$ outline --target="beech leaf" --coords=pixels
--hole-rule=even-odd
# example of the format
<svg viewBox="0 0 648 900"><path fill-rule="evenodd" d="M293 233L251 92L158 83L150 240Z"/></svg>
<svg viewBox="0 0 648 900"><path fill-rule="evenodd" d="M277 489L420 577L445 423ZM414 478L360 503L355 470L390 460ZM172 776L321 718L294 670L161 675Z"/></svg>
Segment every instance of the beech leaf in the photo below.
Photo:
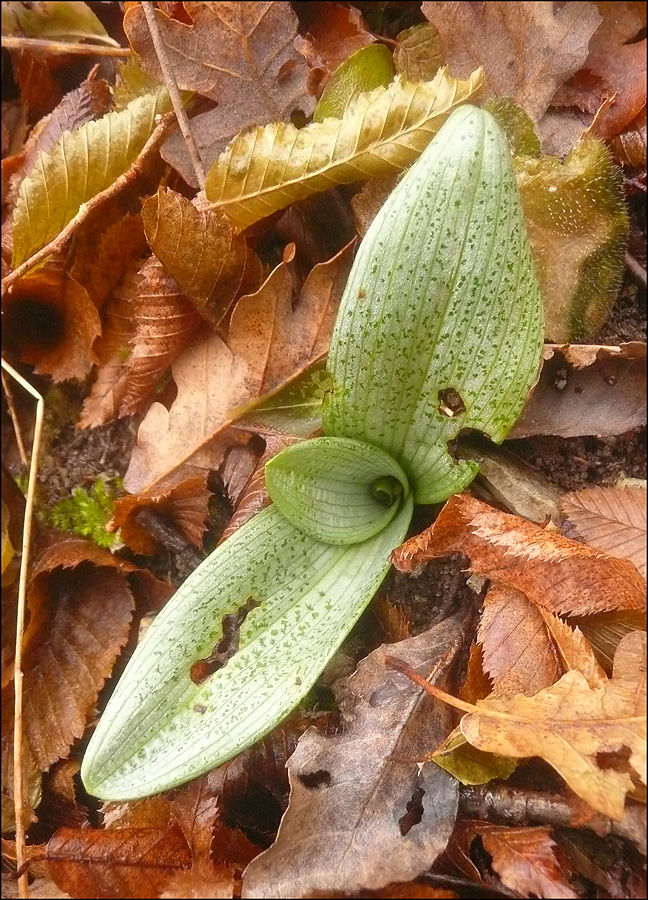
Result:
<svg viewBox="0 0 648 900"><path fill-rule="evenodd" d="M610 557L517 517L493 508L465 494L451 496L432 527L410 540L393 554L393 563L403 571L411 571L427 559L454 553L464 553L470 557L470 565L473 572L523 592L536 605L559 615L581 615L614 610L645 610L645 580L631 562Z"/></svg>
<svg viewBox="0 0 648 900"><path fill-rule="evenodd" d="M238 227L245 227L277 210L331 186L377 175L385 175L404 170L421 153L455 107L470 98L481 85L481 73L477 70L466 80L458 81L441 70L432 82L408 83L398 76L391 85L359 96L347 108L343 118L312 123L299 131L293 124L273 123L242 134L234 139L209 170L205 191L208 201L226 213Z"/></svg>
<svg viewBox="0 0 648 900"><path fill-rule="evenodd" d="M30 175L21 182L13 222L13 266L16 267L58 234L77 213L81 205L111 185L117 177L125 173L142 149L154 128L156 115L169 110L169 99L165 89L133 100L123 111L109 113L99 120L89 122L72 132L65 132L52 148L40 156Z"/></svg>

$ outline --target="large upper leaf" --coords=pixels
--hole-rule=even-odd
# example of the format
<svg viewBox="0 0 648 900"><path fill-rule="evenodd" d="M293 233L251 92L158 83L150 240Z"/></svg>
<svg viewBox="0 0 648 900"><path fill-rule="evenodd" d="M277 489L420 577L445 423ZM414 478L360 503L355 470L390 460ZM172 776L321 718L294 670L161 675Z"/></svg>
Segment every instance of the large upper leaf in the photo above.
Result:
<svg viewBox="0 0 648 900"><path fill-rule="evenodd" d="M356 438L381 447L403 466L418 503L438 502L464 486L475 476L476 464L452 459L447 444L465 428L480 429L498 442L504 438L519 415L538 371L543 332L542 305L506 140L490 114L470 106L457 110L431 145L394 190L374 220L363 241L345 290L331 345L328 368L335 385L324 406L324 429L327 434Z"/></svg>
<svg viewBox="0 0 648 900"><path fill-rule="evenodd" d="M21 183L14 216L13 238L13 266L17 266L58 234L77 213L81 205L108 187L129 168L155 127L155 116L169 108L169 98L165 89L136 99L122 111L110 113L97 121L89 122L73 132L66 132L48 153L42 154L28 177Z"/></svg>
<svg viewBox="0 0 648 900"><path fill-rule="evenodd" d="M408 499L390 525L370 541L348 547L327 546L296 529L273 506L263 511L226 541L187 580L152 625L129 664L100 721L83 762L82 775L88 791L106 799L135 798L175 786L221 763L274 727L310 689L326 663L351 628L387 572L389 553L405 535L413 507ZM221 638L223 618L235 614L251 597L258 605L249 612L240 629L240 648L225 665L198 684L190 679L192 664L209 656Z"/></svg>
<svg viewBox="0 0 648 900"><path fill-rule="evenodd" d="M481 74L478 70L465 80L453 79L444 68L431 82L409 83L398 78L389 86L361 95L349 105L343 117L312 123L299 131L294 125L274 122L235 137L207 174L206 197L241 227L245 227L281 208L331 186L377 175L386 175L403 170L421 153L455 106L469 99L481 85Z"/></svg>

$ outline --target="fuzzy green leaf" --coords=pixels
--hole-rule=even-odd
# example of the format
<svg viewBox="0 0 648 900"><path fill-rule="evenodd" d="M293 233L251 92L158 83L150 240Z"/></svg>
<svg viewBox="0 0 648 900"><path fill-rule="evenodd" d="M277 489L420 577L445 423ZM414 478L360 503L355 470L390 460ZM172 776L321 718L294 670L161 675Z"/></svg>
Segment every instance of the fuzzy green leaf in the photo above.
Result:
<svg viewBox="0 0 648 900"><path fill-rule="evenodd" d="M432 82L408 83L399 77L388 87L359 95L349 106L342 118L313 123L299 130L293 124L273 123L236 136L209 170L205 191L213 205L224 212L240 227L246 227L291 203L338 184L399 172L411 164L427 145L455 106L469 99L481 85L482 74L480 69L465 80L454 79L442 68Z"/></svg>
<svg viewBox="0 0 648 900"><path fill-rule="evenodd" d="M379 87L386 87L393 79L395 72L391 54L384 45L373 43L361 48L351 55L336 69L325 88L313 114L313 122L323 122L327 117L342 118L351 101L361 93L371 91Z"/></svg>
<svg viewBox="0 0 648 900"><path fill-rule="evenodd" d="M325 434L350 437L381 447L403 466L417 503L437 503L466 486L477 472L475 462L454 459L447 446L465 428L481 430L497 442L502 441L519 415L539 371L543 331L542 304L506 139L491 114L467 105L455 111L436 138L394 190L374 220L361 245L344 292L332 340L328 368L335 386L324 402L323 418Z"/></svg>
<svg viewBox="0 0 648 900"><path fill-rule="evenodd" d="M166 790L217 766L272 729L305 695L357 619L389 569L389 553L404 539L413 507L408 498L390 525L369 541L348 547L329 546L306 536L286 520L274 506L264 510L220 546L184 583L170 604L159 614L132 658L97 727L83 761L82 778L88 791L105 799L133 799ZM189 677L193 663L208 656L221 637L223 616L235 614L250 598L257 602L240 628L240 648L224 666L197 685Z"/></svg>
<svg viewBox="0 0 648 900"><path fill-rule="evenodd" d="M42 154L28 177L21 182L13 222L13 267L18 266L59 233L77 213L82 204L107 188L130 167L154 129L156 115L170 109L170 102L165 89L136 99L121 111L109 113L99 120L90 122L72 132L66 132L50 150Z"/></svg>
<svg viewBox="0 0 648 900"><path fill-rule="evenodd" d="M402 501L409 493L407 480L400 466L380 449L353 440L337 438L318 438L289 447L273 458L265 467L265 480L269 495L281 513L298 528L313 537L327 543L346 545L362 542L382 531L395 515Z"/></svg>

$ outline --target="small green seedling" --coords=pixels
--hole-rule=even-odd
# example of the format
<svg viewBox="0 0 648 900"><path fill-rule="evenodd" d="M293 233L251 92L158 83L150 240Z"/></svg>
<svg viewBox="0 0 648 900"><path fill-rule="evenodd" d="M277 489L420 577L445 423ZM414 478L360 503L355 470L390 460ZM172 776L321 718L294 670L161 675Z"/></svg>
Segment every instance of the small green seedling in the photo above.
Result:
<svg viewBox="0 0 648 900"><path fill-rule="evenodd" d="M362 242L345 290L332 339L328 368L333 385L323 408L324 437L294 445L274 458L265 469L272 503L213 552L188 579L156 619L130 661L98 725L83 761L82 777L89 792L105 799L133 799L172 788L222 763L270 731L304 697L368 603L388 571L390 553L406 536L414 503L437 503L465 487L477 473L475 462L455 459L449 447L463 429L477 429L499 443L514 423L538 374L543 336L542 306L506 140L490 113L466 105L455 112L388 198Z"/></svg>

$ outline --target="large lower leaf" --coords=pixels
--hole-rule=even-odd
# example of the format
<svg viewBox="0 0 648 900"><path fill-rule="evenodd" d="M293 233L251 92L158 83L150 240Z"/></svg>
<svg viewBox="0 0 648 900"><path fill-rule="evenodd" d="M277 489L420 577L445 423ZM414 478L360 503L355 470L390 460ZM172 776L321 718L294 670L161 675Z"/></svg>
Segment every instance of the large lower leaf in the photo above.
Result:
<svg viewBox="0 0 648 900"><path fill-rule="evenodd" d="M28 177L21 183L14 216L13 235L13 267L17 266L58 234L78 212L81 205L111 185L118 177L126 172L141 150L155 127L156 115L167 110L170 102L166 89L143 96L133 101L124 110L110 113L97 121L89 122L73 132L66 132L50 150L42 154Z"/></svg>
<svg viewBox="0 0 648 900"><path fill-rule="evenodd" d="M327 434L355 438L381 447L403 465L418 504L437 502L462 489L473 477L477 467L473 461L454 461L447 446L464 428L480 429L499 443L513 425L538 374L543 333L542 304L505 138L490 114L470 106L456 110L433 142L397 186L372 223L362 243L343 296L327 364L335 385L324 405L324 429Z"/></svg>
<svg viewBox="0 0 648 900"><path fill-rule="evenodd" d="M83 761L82 777L89 792L106 799L136 798L168 789L218 765L273 728L307 692L359 616L387 572L389 554L404 536L413 510L408 499L388 527L370 541L348 547L325 545L295 529L273 506L263 511L226 541L191 575L153 624L133 656L97 727ZM239 630L240 648L226 664L198 684L189 675L195 663L209 656L222 637L224 616L232 616L243 607L252 607Z"/></svg>
<svg viewBox="0 0 648 900"><path fill-rule="evenodd" d="M207 198L242 228L296 201L337 184L402 171L421 153L454 107L470 98L481 85L481 71L476 71L466 80L453 79L443 68L432 82L410 83L398 78L388 87L361 94L347 108L342 118L315 122L300 130L291 124L275 122L240 135L232 141L210 169L205 190Z"/></svg>

